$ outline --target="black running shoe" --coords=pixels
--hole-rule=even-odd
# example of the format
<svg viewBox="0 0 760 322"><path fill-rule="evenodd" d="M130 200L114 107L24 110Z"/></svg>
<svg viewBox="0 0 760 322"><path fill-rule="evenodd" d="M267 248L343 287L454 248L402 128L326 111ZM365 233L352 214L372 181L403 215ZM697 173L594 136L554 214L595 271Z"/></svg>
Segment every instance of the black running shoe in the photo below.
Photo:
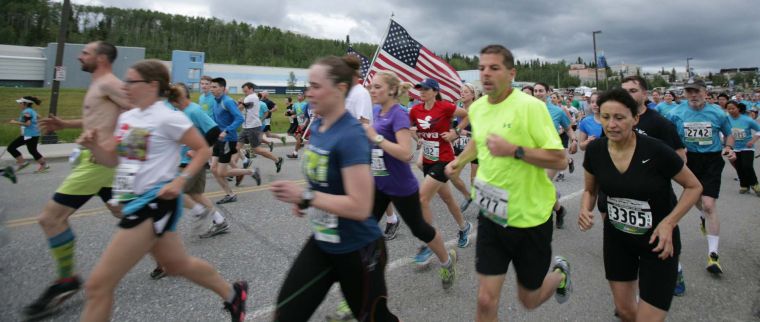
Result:
<svg viewBox="0 0 760 322"><path fill-rule="evenodd" d="M385 240L392 240L396 238L398 227L399 229L400 220L399 220L395 223L386 223L386 227L384 232L384 236Z"/></svg>
<svg viewBox="0 0 760 322"><path fill-rule="evenodd" d="M3 171L2 177L3 176L7 178L14 184L18 183L17 182L17 178L15 174L15 170L11 166L7 166Z"/></svg>
<svg viewBox="0 0 760 322"><path fill-rule="evenodd" d="M151 279L156 280L160 279L166 276L166 273L160 265L156 267L150 274Z"/></svg>
<svg viewBox="0 0 760 322"><path fill-rule="evenodd" d="M257 185L261 186L261 178L260 171L258 167L254 167L254 169L251 175L254 180L256 181Z"/></svg>
<svg viewBox="0 0 760 322"><path fill-rule="evenodd" d="M556 229L563 229L564 227L564 219L566 212L564 206L560 206L560 207L555 213L556 217L555 218Z"/></svg>
<svg viewBox="0 0 760 322"><path fill-rule="evenodd" d="M72 296L81 289L81 282L77 276L63 279L57 281L52 285L34 302L23 309L23 313L26 319L37 319L53 313L66 300Z"/></svg>
<svg viewBox="0 0 760 322"><path fill-rule="evenodd" d="M573 173L575 170L574 160L571 158L570 157L569 166L569 173Z"/></svg>
<svg viewBox="0 0 760 322"><path fill-rule="evenodd" d="M287 158L292 159L298 159L298 154L296 153L290 153L286 155Z"/></svg>
<svg viewBox="0 0 760 322"><path fill-rule="evenodd" d="M276 173L279 173L281 170L282 165L284 161L285 160L281 157L279 157L275 164L276 169Z"/></svg>
<svg viewBox="0 0 760 322"><path fill-rule="evenodd" d="M247 282L243 281L238 281L233 284L233 288L235 292L235 295L232 302L224 302L224 309L230 313L232 322L241 322L245 320L246 310L246 302L248 294L248 286Z"/></svg>

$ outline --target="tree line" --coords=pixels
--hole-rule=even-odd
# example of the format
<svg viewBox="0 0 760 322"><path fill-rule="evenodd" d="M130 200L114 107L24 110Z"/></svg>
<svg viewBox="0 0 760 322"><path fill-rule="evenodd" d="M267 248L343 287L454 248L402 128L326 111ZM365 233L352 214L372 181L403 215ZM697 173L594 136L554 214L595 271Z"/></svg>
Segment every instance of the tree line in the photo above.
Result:
<svg viewBox="0 0 760 322"><path fill-rule="evenodd" d="M244 22L222 20L214 18L190 17L140 9L124 9L109 7L81 5L73 4L71 16L67 17L68 29L67 43L86 43L96 39L105 40L120 46L145 47L146 57L170 61L172 50L205 51L207 63L218 63L262 66L307 68L317 57L345 54L348 44L343 40L318 39L268 26L254 26ZM0 21L7 22L0 25L0 43L27 46L45 46L51 42L56 42L62 14L62 3L44 0L8 0L0 2ZM567 74L570 66L563 61L554 63L532 60L518 63L517 81L539 81L562 87L580 86L580 80ZM458 70L478 69L478 57L452 53L438 54ZM378 44L352 43L354 49L369 56L374 54Z"/></svg>

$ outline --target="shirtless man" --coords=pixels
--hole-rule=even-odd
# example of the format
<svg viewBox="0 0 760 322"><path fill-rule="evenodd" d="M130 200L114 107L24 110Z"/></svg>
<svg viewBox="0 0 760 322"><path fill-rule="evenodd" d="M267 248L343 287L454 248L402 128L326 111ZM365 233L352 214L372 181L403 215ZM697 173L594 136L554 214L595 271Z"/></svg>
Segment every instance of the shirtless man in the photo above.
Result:
<svg viewBox="0 0 760 322"><path fill-rule="evenodd" d="M77 162L71 173L58 188L53 197L45 206L38 217L38 221L48 239L49 246L57 265L58 278L36 301L24 308L24 315L29 319L35 319L51 313L65 300L77 292L81 287L81 282L74 269L74 251L75 237L67 219L94 195L98 195L106 203L111 197L111 187L115 170L95 163L89 150L83 149L74 151L71 159ZM113 134L119 114L129 106L125 96L122 91L122 83L112 72L112 63L116 60L117 50L113 45L102 41L95 41L86 45L79 56L82 70L92 74L92 81L84 99L82 114L82 119L72 120L64 120L52 115L48 118L40 121L40 125L49 132L66 128L81 128L85 131L96 130L101 143L110 140ZM109 206L114 216L120 216L118 210Z"/></svg>

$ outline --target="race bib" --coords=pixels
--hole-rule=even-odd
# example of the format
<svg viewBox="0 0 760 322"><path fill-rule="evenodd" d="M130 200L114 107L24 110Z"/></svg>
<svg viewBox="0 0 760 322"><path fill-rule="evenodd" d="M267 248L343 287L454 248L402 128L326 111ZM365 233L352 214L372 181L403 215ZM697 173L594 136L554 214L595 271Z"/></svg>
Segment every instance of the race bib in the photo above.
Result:
<svg viewBox="0 0 760 322"><path fill-rule="evenodd" d="M738 128L733 128L732 131L732 135L735 139L736 140L743 140L747 138L746 132L744 129Z"/></svg>
<svg viewBox="0 0 760 322"><path fill-rule="evenodd" d="M312 207L309 207L307 211L310 221L312 230L316 240L331 243L340 243L340 237L338 227L338 216L329 213L323 210Z"/></svg>
<svg viewBox="0 0 760 322"><path fill-rule="evenodd" d="M423 155L425 159L432 161L438 161L439 159L439 142L437 141L433 141L423 140Z"/></svg>
<svg viewBox="0 0 760 322"><path fill-rule="evenodd" d="M138 196L134 193L134 185L135 177L140 168L139 164L126 164L122 163L117 166L112 188L113 198L119 201L126 201L134 199Z"/></svg>
<svg viewBox="0 0 760 322"><path fill-rule="evenodd" d="M470 137L468 136L460 136L455 142L454 144L457 149L460 150L464 150L465 146L466 147L470 140Z"/></svg>
<svg viewBox="0 0 760 322"><path fill-rule="evenodd" d="M608 197L608 212L607 217L615 228L626 233L637 235L643 235L652 228L652 215L651 208L648 202L638 200L623 198Z"/></svg>
<svg viewBox="0 0 760 322"><path fill-rule="evenodd" d="M473 185L475 194L474 201L477 203L485 216L494 222L506 228L508 224L508 192L505 190L487 183L477 178L476 177Z"/></svg>
<svg viewBox="0 0 760 322"><path fill-rule="evenodd" d="M684 122L684 136L686 142L695 143L699 145L711 145L713 142L712 124L709 122Z"/></svg>
<svg viewBox="0 0 760 322"><path fill-rule="evenodd" d="M389 174L384 163L383 154L384 156L384 151L381 149L372 149L371 169L372 169L373 176L388 176Z"/></svg>

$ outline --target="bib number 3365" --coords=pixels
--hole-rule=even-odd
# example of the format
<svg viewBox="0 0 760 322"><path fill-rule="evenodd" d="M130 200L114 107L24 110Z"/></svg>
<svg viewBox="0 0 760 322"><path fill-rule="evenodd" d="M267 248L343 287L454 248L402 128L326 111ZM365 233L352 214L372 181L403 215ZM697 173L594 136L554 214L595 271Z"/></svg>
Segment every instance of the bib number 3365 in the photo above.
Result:
<svg viewBox="0 0 760 322"><path fill-rule="evenodd" d="M474 182L475 198L474 200L480 208L485 216L494 222L504 227L508 226L508 192L505 190L487 183L481 180L476 178Z"/></svg>
<svg viewBox="0 0 760 322"><path fill-rule="evenodd" d="M630 234L641 235L645 233L652 228L652 215L651 208L648 202L645 201L623 198L608 197L608 218L613 226L619 230Z"/></svg>

